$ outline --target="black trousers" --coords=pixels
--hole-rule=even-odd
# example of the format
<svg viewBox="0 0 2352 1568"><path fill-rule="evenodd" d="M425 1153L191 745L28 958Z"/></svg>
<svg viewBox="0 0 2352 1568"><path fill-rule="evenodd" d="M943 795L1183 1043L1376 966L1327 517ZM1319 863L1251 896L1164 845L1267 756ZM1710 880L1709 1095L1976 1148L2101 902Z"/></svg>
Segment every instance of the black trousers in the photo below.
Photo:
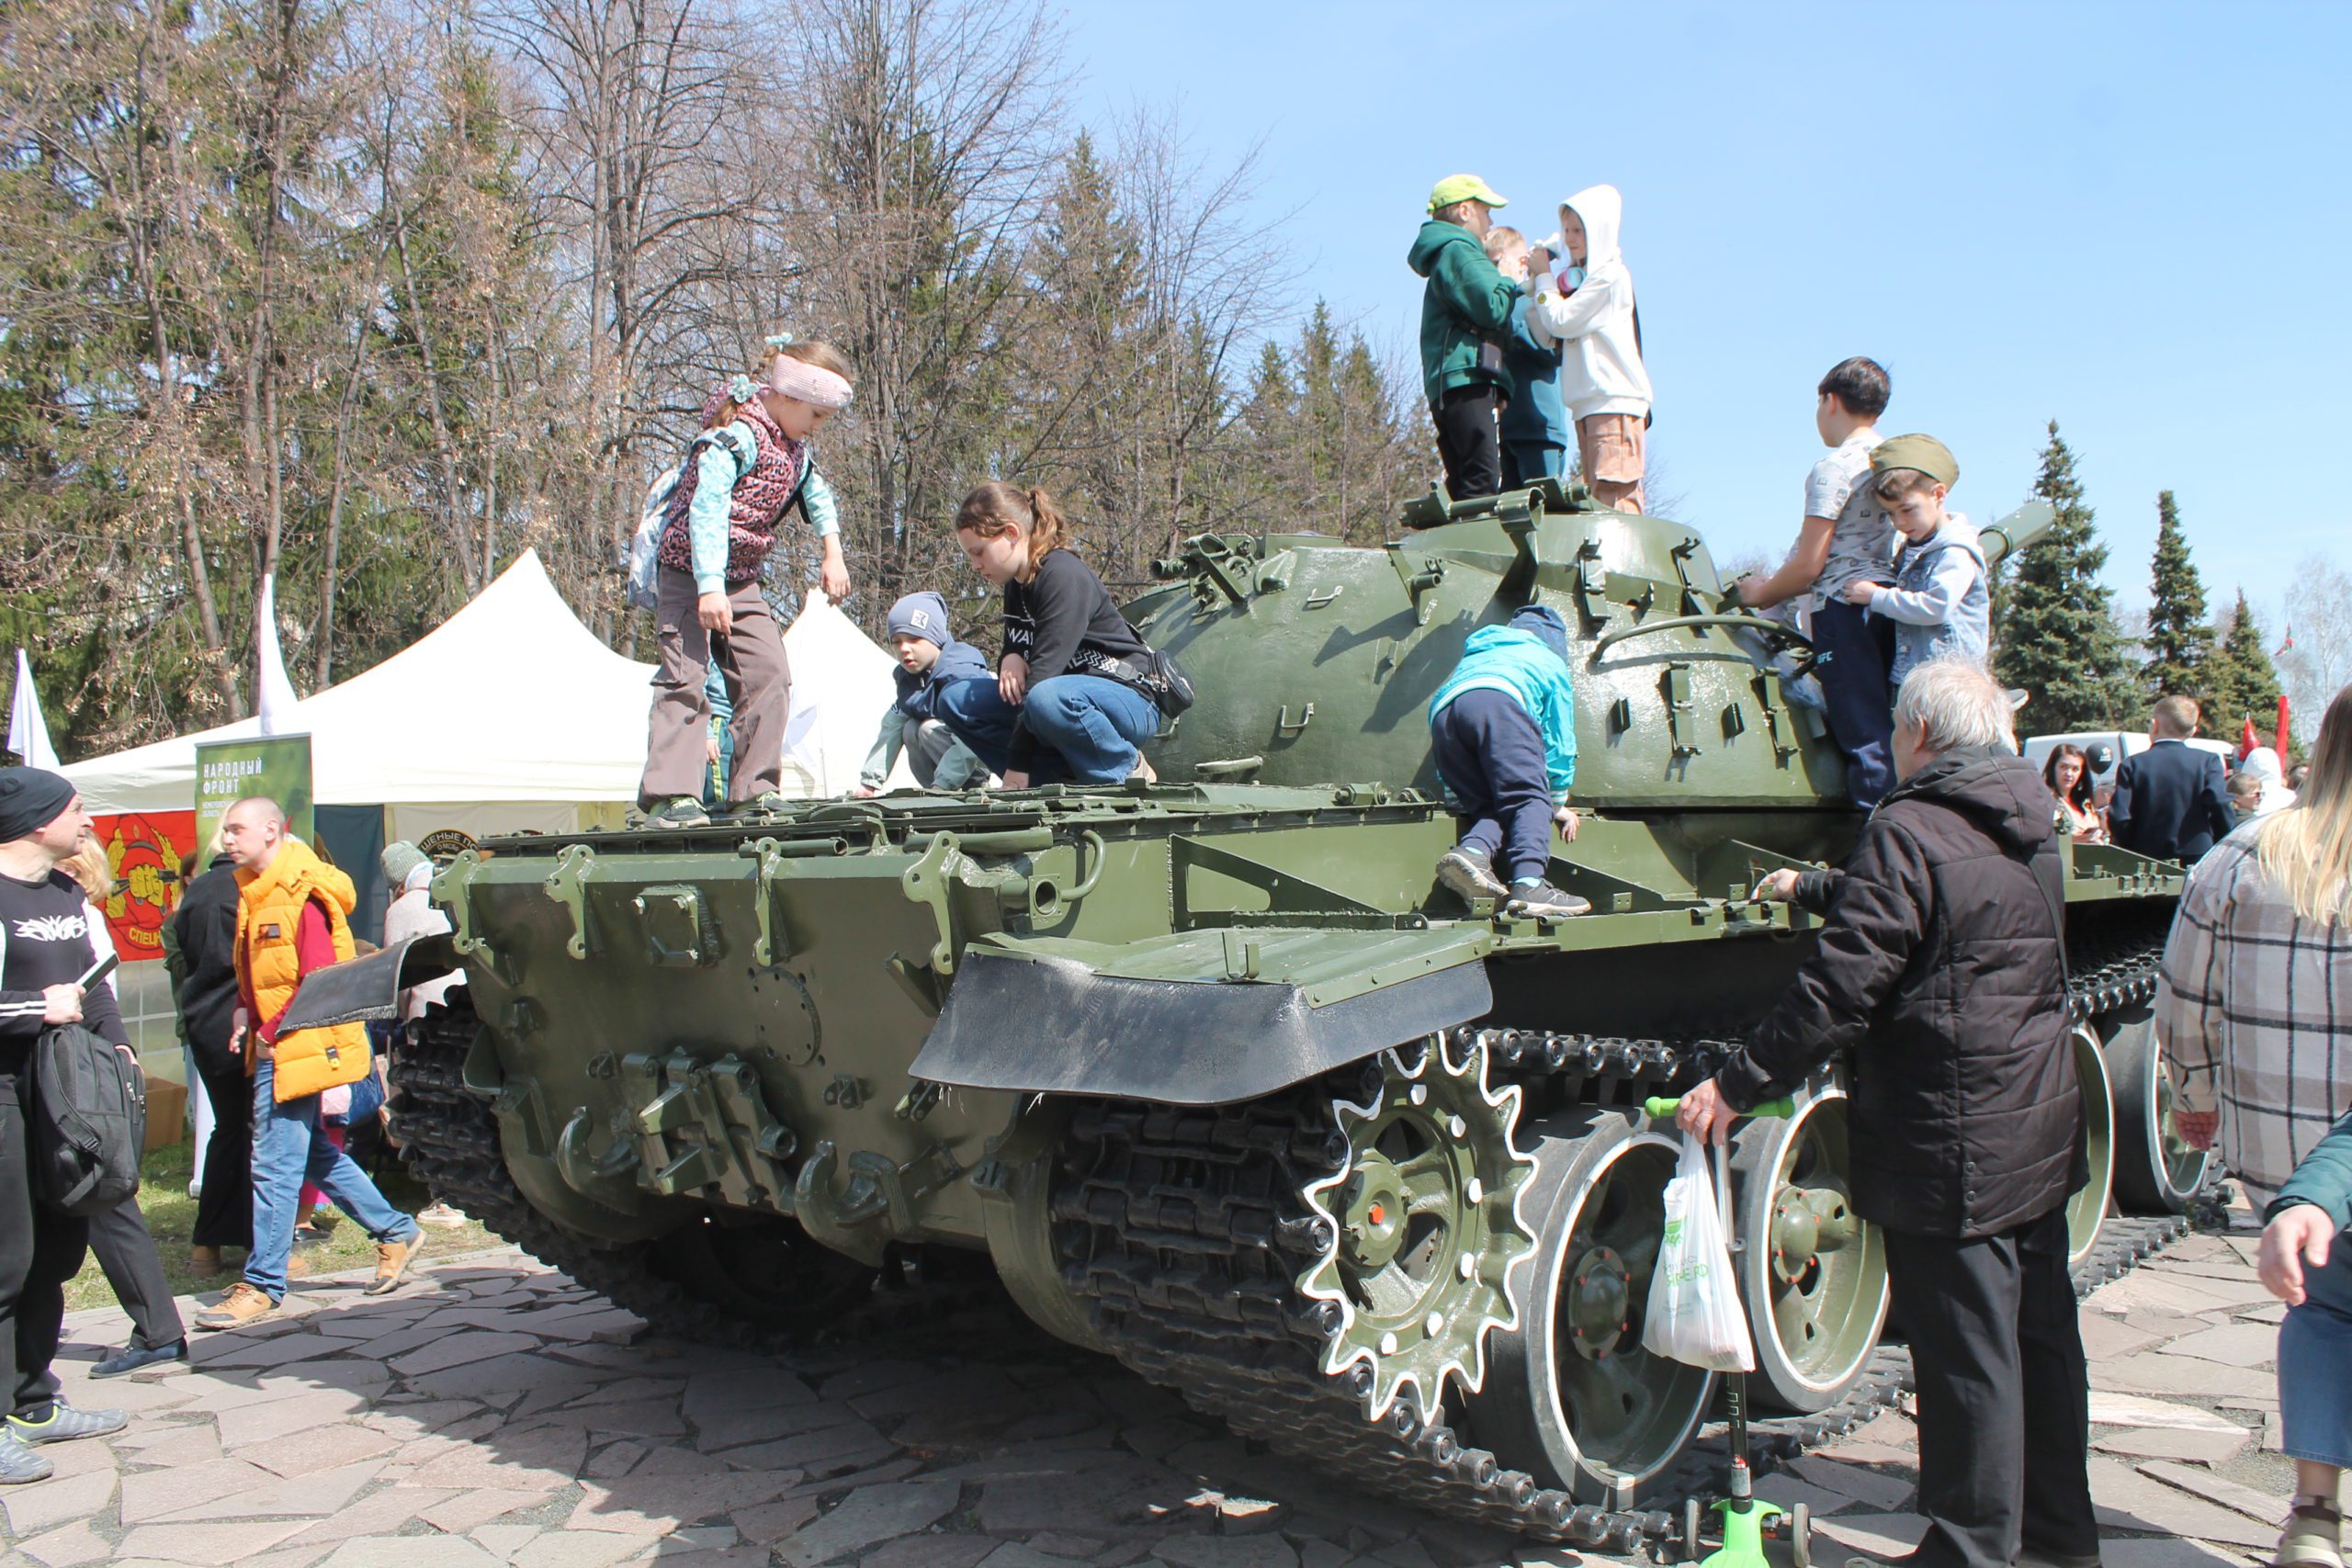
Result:
<svg viewBox="0 0 2352 1568"><path fill-rule="evenodd" d="M2096 1557L2100 1548L2087 1475L2087 1382L2075 1296L2066 1268L2067 1230L2064 1207L2005 1233L1972 1241L1888 1232L1886 1235L1892 1304L1910 1338L1917 1383L1921 1512L1930 1522L1913 1562L1920 1568L2008 1568L2023 1547L2053 1556Z"/></svg>
<svg viewBox="0 0 2352 1568"><path fill-rule="evenodd" d="M44 1418L61 1386L51 1369L60 1340L64 1307L62 1285L78 1272L85 1255L85 1222L51 1209L34 1195L26 1117L17 1100L17 1080L0 1078L0 1393L10 1401L10 1414Z"/></svg>
<svg viewBox="0 0 2352 1568"><path fill-rule="evenodd" d="M162 1267L156 1247L135 1198L86 1219L87 1241L113 1291L133 1321L133 1347L143 1349L170 1346L185 1337L185 1329Z"/></svg>
<svg viewBox="0 0 2352 1568"><path fill-rule="evenodd" d="M1439 449L1450 497L1455 501L1498 494L1501 488L1501 455L1498 422L1500 394L1498 388L1488 385L1453 388L1443 393L1433 413Z"/></svg>
<svg viewBox="0 0 2352 1568"><path fill-rule="evenodd" d="M204 1159L201 1192L190 1240L199 1247L251 1248L253 1207L251 1167L253 1089L240 1060L223 1052L211 1052L200 1046L194 1050L198 1071L212 1107L215 1125Z"/></svg>

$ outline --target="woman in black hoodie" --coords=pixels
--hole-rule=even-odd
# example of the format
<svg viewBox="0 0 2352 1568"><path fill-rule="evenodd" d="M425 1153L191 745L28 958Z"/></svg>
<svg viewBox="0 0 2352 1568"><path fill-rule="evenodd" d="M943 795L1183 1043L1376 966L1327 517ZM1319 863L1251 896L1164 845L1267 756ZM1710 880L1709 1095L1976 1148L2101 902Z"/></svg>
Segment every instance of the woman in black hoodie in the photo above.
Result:
<svg viewBox="0 0 2352 1568"><path fill-rule="evenodd" d="M1066 544L1067 527L1046 491L991 481L970 492L958 511L956 536L976 572L1003 589L1004 639L997 681L971 680L946 687L938 697L938 715L1012 790L1044 782L1116 783L1145 769L1140 748L1159 728L1161 711L1144 687L1150 675L1150 649L1120 614L1102 581Z"/></svg>

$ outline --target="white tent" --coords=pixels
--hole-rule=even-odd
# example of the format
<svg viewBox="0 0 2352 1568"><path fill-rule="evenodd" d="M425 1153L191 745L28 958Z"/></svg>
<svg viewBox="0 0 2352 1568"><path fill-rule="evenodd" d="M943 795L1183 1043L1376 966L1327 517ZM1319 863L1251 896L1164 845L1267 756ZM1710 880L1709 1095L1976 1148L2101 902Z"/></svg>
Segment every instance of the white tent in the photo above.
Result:
<svg viewBox="0 0 2352 1568"><path fill-rule="evenodd" d="M503 803L617 803L634 800L643 764L652 668L605 648L573 616L534 552L526 552L481 593L424 638L380 664L300 702L279 732L311 734L316 803L391 807L397 833L403 805L488 807ZM820 595L814 594L785 638L794 681L786 740L786 792L831 795L850 790L893 691L890 658ZM258 720L249 719L65 767L94 813L186 809L194 803L196 745L258 735Z"/></svg>

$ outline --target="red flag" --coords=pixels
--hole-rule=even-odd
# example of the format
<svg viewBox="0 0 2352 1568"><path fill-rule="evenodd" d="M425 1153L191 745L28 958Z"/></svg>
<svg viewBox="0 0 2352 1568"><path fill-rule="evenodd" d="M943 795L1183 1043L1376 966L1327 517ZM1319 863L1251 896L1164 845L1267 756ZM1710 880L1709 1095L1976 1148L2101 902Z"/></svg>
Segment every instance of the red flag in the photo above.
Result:
<svg viewBox="0 0 2352 1568"><path fill-rule="evenodd" d="M2237 752L2238 761L2243 763L2262 742L2250 716L2245 720L2241 739Z"/></svg>
<svg viewBox="0 0 2352 1568"><path fill-rule="evenodd" d="M2275 737L2277 752L2281 765L2282 775L2288 765L2289 752L2289 698L2282 693L2278 699Z"/></svg>

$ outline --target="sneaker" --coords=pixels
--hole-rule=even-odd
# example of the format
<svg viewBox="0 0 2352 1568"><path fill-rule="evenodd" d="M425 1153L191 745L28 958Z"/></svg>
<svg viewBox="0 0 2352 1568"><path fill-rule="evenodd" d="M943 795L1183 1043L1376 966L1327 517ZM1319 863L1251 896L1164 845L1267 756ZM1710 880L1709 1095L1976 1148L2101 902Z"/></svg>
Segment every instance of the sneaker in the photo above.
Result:
<svg viewBox="0 0 2352 1568"><path fill-rule="evenodd" d="M779 792L768 791L729 807L728 815L734 818L761 816L785 811L791 803Z"/></svg>
<svg viewBox="0 0 2352 1568"><path fill-rule="evenodd" d="M54 1473L54 1462L9 1433L0 1435L0 1485L25 1484L47 1479Z"/></svg>
<svg viewBox="0 0 2352 1568"><path fill-rule="evenodd" d="M106 1436L124 1430L128 1425L128 1414L115 1410L82 1410L71 1406L61 1398L52 1402L48 1417L37 1422L12 1415L7 1420L7 1433L23 1444L39 1445Z"/></svg>
<svg viewBox="0 0 2352 1568"><path fill-rule="evenodd" d="M422 1224L447 1228L458 1228L469 1223L469 1218L465 1213L444 1201L435 1201L418 1213L416 1217Z"/></svg>
<svg viewBox="0 0 2352 1568"><path fill-rule="evenodd" d="M126 1347L122 1352L93 1366L90 1375L96 1379L121 1376L151 1367L162 1367L168 1371L185 1367L189 1359L187 1340L184 1337L168 1345L153 1348Z"/></svg>
<svg viewBox="0 0 2352 1568"><path fill-rule="evenodd" d="M1571 918L1587 914L1592 909L1589 901L1580 897L1562 891L1544 880L1530 884L1516 884L1510 889L1503 909L1507 915L1548 919Z"/></svg>
<svg viewBox="0 0 2352 1568"><path fill-rule="evenodd" d="M1494 872L1490 855L1474 845L1457 845L1442 855L1435 869L1439 883L1475 908L1482 900L1502 899L1511 891Z"/></svg>
<svg viewBox="0 0 2352 1568"><path fill-rule="evenodd" d="M220 1247L193 1245L188 1251L188 1266L191 1271L200 1276L209 1277L222 1272L225 1269Z"/></svg>
<svg viewBox="0 0 2352 1568"><path fill-rule="evenodd" d="M276 1314L280 1310L279 1303L271 1300L266 1293L247 1281L241 1280L232 1285L215 1306L197 1315L194 1321L197 1326L208 1329L233 1329Z"/></svg>
<svg viewBox="0 0 2352 1568"><path fill-rule="evenodd" d="M371 1296L384 1295L397 1287L413 1261L424 1248L426 1237L421 1229L415 1235L401 1241L383 1242L377 1245L378 1265L375 1278L363 1293Z"/></svg>
<svg viewBox="0 0 2352 1568"><path fill-rule="evenodd" d="M311 1258L298 1250L289 1254L285 1266L285 1272L289 1280L309 1278L314 1270Z"/></svg>
<svg viewBox="0 0 2352 1568"><path fill-rule="evenodd" d="M1138 750L1136 765L1127 776L1129 781L1140 781L1155 785L1159 781L1159 776L1147 758Z"/></svg>
<svg viewBox="0 0 2352 1568"><path fill-rule="evenodd" d="M654 828L692 828L708 826L710 817L700 801L694 797L682 795L669 799L646 816L646 825Z"/></svg>

